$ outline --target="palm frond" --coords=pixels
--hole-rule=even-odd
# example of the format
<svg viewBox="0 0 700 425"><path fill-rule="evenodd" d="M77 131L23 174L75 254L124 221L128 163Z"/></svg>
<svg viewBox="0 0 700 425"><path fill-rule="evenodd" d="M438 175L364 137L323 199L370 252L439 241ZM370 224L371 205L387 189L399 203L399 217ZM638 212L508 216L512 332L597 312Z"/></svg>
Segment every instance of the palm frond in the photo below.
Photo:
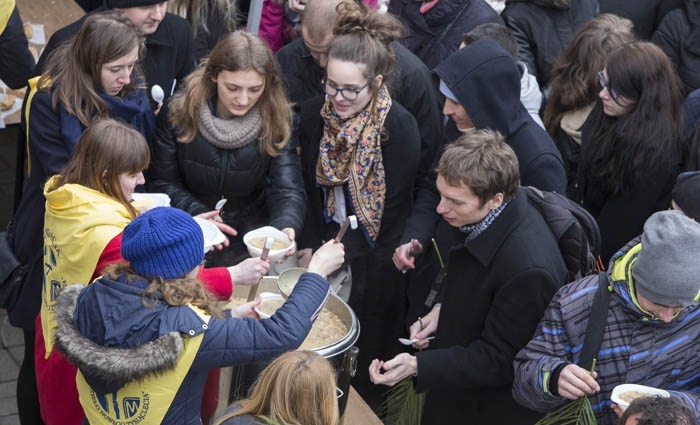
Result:
<svg viewBox="0 0 700 425"><path fill-rule="evenodd" d="M384 402L379 406L378 413L384 424L389 425L419 425L423 407L424 395L416 393L413 383L413 377L408 377L398 383L387 392Z"/></svg>

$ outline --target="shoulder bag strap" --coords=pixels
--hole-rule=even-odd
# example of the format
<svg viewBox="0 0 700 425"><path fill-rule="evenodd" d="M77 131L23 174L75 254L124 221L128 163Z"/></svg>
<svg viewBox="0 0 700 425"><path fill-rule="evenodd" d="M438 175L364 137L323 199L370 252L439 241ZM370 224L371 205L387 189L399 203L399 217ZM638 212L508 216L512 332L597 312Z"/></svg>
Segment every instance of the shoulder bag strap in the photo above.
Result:
<svg viewBox="0 0 700 425"><path fill-rule="evenodd" d="M580 358L579 366L589 371L593 366L593 361L597 356L602 340L608 314L610 298L610 291L608 287L608 281L606 272L599 272L598 286L589 318Z"/></svg>

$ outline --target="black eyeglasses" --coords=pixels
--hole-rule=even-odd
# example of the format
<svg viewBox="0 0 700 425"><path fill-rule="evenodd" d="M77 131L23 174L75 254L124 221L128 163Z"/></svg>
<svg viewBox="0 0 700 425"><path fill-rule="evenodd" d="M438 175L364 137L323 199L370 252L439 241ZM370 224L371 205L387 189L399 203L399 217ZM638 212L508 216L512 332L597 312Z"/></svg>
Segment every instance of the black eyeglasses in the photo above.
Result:
<svg viewBox="0 0 700 425"><path fill-rule="evenodd" d="M615 90L610 89L609 85L605 79L603 72L603 70L601 70L597 73L599 81L599 84L601 88L607 88L610 95L613 100L617 102L620 96Z"/></svg>
<svg viewBox="0 0 700 425"><path fill-rule="evenodd" d="M349 88L340 88L333 85L327 82L325 77L321 82L324 92L329 96L333 97L340 93L343 98L349 101L353 101L357 99L360 93L368 86L370 82L369 80L361 87L357 89Z"/></svg>

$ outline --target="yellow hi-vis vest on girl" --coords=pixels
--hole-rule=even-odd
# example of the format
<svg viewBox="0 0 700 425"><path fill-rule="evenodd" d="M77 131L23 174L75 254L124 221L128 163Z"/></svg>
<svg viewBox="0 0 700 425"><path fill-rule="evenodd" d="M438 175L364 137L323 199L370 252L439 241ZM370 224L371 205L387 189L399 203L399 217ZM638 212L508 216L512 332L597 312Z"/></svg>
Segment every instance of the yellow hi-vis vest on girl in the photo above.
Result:
<svg viewBox="0 0 700 425"><path fill-rule="evenodd" d="M80 402L90 425L157 425L161 424L194 360L204 337L205 332L191 338L183 335L184 345L174 369L157 375L151 374L142 381L128 383L114 393L98 395L88 384L79 370L76 379ZM208 324L211 317L201 310L193 306L189 306Z"/></svg>
<svg viewBox="0 0 700 425"><path fill-rule="evenodd" d="M41 323L47 359L53 348L56 324L54 309L57 296L64 287L74 284L89 284L101 254L108 243L121 232L131 220L130 214L124 205L112 198L98 191L76 184L66 184L54 190L50 190L56 185L56 175L46 183L44 194L47 200L44 227L44 276L41 311Z"/></svg>

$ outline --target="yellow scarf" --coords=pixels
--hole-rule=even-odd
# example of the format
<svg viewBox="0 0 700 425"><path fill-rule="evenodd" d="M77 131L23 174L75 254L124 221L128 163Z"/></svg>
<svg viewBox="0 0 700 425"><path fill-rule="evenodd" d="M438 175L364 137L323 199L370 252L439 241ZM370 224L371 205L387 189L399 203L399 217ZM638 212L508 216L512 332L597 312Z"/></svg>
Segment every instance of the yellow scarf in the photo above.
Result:
<svg viewBox="0 0 700 425"><path fill-rule="evenodd" d="M329 97L325 102L321 111L324 122L323 136L320 143L315 182L324 187L325 197L325 217L329 222L335 212L335 196L331 187L347 184L354 212L366 233L371 244L376 240L380 227L386 198L386 182L381 147L382 129L391 107L392 101L386 86L382 85L374 101L369 103L361 112L346 118L341 118L334 112Z"/></svg>
<svg viewBox="0 0 700 425"><path fill-rule="evenodd" d="M134 425L161 424L186 376L190 369L204 337L204 332L192 338L183 336L184 345L174 369L146 377L143 381L128 383L117 391L109 394L98 395L87 383L79 370L76 379L80 402L90 425L112 425L127 424ZM208 324L211 317L195 307L189 306Z"/></svg>
<svg viewBox="0 0 700 425"><path fill-rule="evenodd" d="M46 184L44 194L47 200L44 227L44 267L45 277L42 295L41 320L47 359L52 350L56 324L54 309L57 296L65 286L73 284L90 284L99 259L106 245L125 228L131 220L129 212L121 203L102 193L77 184L66 184L54 190L57 176L53 176Z"/></svg>

